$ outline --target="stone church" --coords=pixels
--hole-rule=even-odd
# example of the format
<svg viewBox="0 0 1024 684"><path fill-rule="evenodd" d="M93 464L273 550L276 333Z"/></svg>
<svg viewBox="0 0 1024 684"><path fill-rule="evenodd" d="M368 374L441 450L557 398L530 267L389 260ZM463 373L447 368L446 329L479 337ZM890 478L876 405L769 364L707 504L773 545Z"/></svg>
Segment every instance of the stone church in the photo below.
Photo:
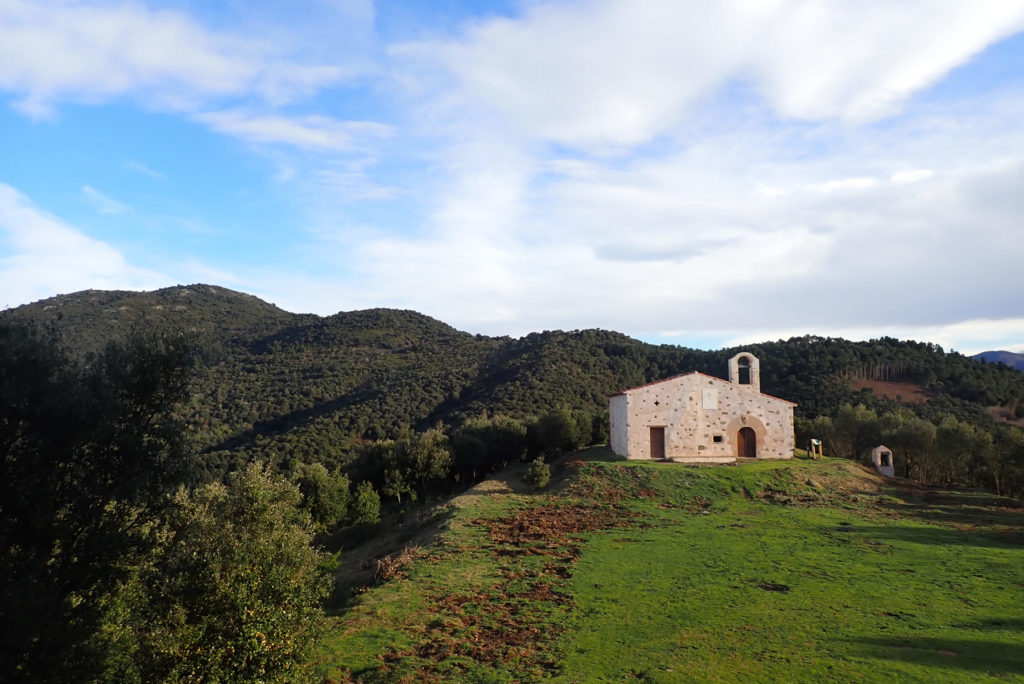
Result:
<svg viewBox="0 0 1024 684"><path fill-rule="evenodd" d="M622 391L610 397L610 444L614 452L629 459L651 459L683 462L724 463L744 459L787 459L793 456L794 442L793 411L795 403L760 393L759 360L751 354L744 352L729 359L729 382L697 371Z"/></svg>

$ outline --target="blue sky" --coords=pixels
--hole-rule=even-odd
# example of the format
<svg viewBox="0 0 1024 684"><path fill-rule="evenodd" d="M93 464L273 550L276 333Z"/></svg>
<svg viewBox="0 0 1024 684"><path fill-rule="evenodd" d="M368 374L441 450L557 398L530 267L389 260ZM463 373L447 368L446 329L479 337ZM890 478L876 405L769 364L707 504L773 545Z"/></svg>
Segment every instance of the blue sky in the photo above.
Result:
<svg viewBox="0 0 1024 684"><path fill-rule="evenodd" d="M540 329L606 327L650 341L712 347L806 334L923 339L969 353L994 348L1024 350L1024 239L1024 2L786 0L497 2L329 0L302 2L97 2L0 0L0 308L87 288L146 289L204 281L252 293L291 311L321 313L380 306L416 309L474 333L519 335Z"/></svg>

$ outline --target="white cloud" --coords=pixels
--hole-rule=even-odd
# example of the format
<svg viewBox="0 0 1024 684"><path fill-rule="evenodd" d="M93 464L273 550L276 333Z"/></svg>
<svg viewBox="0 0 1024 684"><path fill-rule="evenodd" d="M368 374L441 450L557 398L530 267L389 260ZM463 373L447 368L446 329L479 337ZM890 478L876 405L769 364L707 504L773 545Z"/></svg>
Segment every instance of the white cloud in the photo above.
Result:
<svg viewBox="0 0 1024 684"><path fill-rule="evenodd" d="M82 187L82 192L99 213L111 215L122 214L130 211L130 207L110 197L87 185Z"/></svg>
<svg viewBox="0 0 1024 684"><path fill-rule="evenodd" d="M130 159L130 160L125 161L124 166L128 169L146 176L154 180L166 180L166 176L162 173L153 169L139 161Z"/></svg>
<svg viewBox="0 0 1024 684"><path fill-rule="evenodd" d="M912 183L929 178L935 174L932 170L925 169L912 170L902 171L895 173L890 177L890 181L894 183Z"/></svg>
<svg viewBox="0 0 1024 684"><path fill-rule="evenodd" d="M752 46L750 65L759 88L782 116L804 119L839 117L853 121L875 120L898 111L907 97L930 85L995 42L1024 29L1024 5L1014 0L968 3L957 0L920 0L895 3L882 0L855 2L824 2L796 0L775 3L775 11L759 19L759 35Z"/></svg>
<svg viewBox="0 0 1024 684"><path fill-rule="evenodd" d="M93 239L38 208L26 197L10 186L0 183L0 244L7 248L0 251L0 289L4 294L0 306L15 305L48 297L60 292L71 292L89 288L104 289L149 289L168 285L168 278L164 275L130 265L119 251L107 244Z"/></svg>
<svg viewBox="0 0 1024 684"><path fill-rule="evenodd" d="M189 109L210 98L257 93L276 103L310 94L319 88L352 75L338 66L294 63L278 53L274 45L209 30L181 12L149 9L137 4L89 4L81 2L5 0L0 3L0 87L18 95L17 107L34 116L50 116L57 101L97 102L124 95L141 96L147 104L172 109Z"/></svg>
<svg viewBox="0 0 1024 684"><path fill-rule="evenodd" d="M928 86L993 43L1024 29L1024 5L1014 0L968 3L959 0L827 2L812 0L775 0L768 2L732 0L710 3L681 3L674 0L653 0L643 3L597 0L553 5L531 5L521 17L489 19L469 26L462 40L409 46L399 53L422 60L437 57L456 77L460 95L451 99L456 108L472 103L500 113L527 136L588 149L635 145L676 130L692 107L720 94L722 87L752 86L784 118L815 120L837 118L853 122L879 119L898 111L908 97Z"/></svg>
<svg viewBox="0 0 1024 684"><path fill-rule="evenodd" d="M808 186L808 190L824 193L840 192L841 191L866 189L878 185L878 179L867 177L857 177L855 178L849 178L830 180L823 183Z"/></svg>
<svg viewBox="0 0 1024 684"><path fill-rule="evenodd" d="M316 177L320 184L321 189L326 191L331 197L339 198L343 201L378 200L383 200L395 197L398 191L395 187L377 184L369 180L364 170L357 166L347 169L324 169L317 172Z"/></svg>
<svg viewBox="0 0 1024 684"><path fill-rule="evenodd" d="M385 137L392 133L391 127L374 122L354 121L341 121L329 117L314 115L294 117L255 114L246 110L234 109L197 114L193 117L218 132L233 136L249 142L268 144L284 144L312 150L347 151L356 148L367 139Z"/></svg>

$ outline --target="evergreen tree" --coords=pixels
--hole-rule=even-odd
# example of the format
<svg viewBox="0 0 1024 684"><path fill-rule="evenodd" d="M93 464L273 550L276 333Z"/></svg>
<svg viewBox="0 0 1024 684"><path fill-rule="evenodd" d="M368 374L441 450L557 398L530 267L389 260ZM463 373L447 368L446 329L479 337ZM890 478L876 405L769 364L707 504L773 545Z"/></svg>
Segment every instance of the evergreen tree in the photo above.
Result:
<svg viewBox="0 0 1024 684"><path fill-rule="evenodd" d="M116 598L107 603L107 619L99 635L108 653L103 679L112 682L305 682L312 678L308 668L311 647L325 625L321 602L333 590L334 559L312 548L313 525L297 507L301 497L297 487L281 478L272 477L262 465L254 463L234 475L226 486L215 482L192 492L180 489L164 522L154 534L158 542L147 562L137 567Z"/></svg>

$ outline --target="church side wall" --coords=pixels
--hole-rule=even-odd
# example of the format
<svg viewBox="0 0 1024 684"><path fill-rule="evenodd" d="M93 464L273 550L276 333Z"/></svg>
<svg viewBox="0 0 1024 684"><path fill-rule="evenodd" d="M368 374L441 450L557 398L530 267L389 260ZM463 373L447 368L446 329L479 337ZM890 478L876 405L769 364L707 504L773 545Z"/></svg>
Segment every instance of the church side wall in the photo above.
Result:
<svg viewBox="0 0 1024 684"><path fill-rule="evenodd" d="M627 446L628 440L627 395L617 395L610 398L609 404L610 434L610 447L614 453L624 457L628 456Z"/></svg>
<svg viewBox="0 0 1024 684"><path fill-rule="evenodd" d="M626 451L628 459L650 459L650 427L665 427L666 455L669 456L674 434L673 426L678 425L680 416L687 408L689 396L689 389L686 382L690 377L682 377L646 387L631 390L627 396L626 419L628 425Z"/></svg>

